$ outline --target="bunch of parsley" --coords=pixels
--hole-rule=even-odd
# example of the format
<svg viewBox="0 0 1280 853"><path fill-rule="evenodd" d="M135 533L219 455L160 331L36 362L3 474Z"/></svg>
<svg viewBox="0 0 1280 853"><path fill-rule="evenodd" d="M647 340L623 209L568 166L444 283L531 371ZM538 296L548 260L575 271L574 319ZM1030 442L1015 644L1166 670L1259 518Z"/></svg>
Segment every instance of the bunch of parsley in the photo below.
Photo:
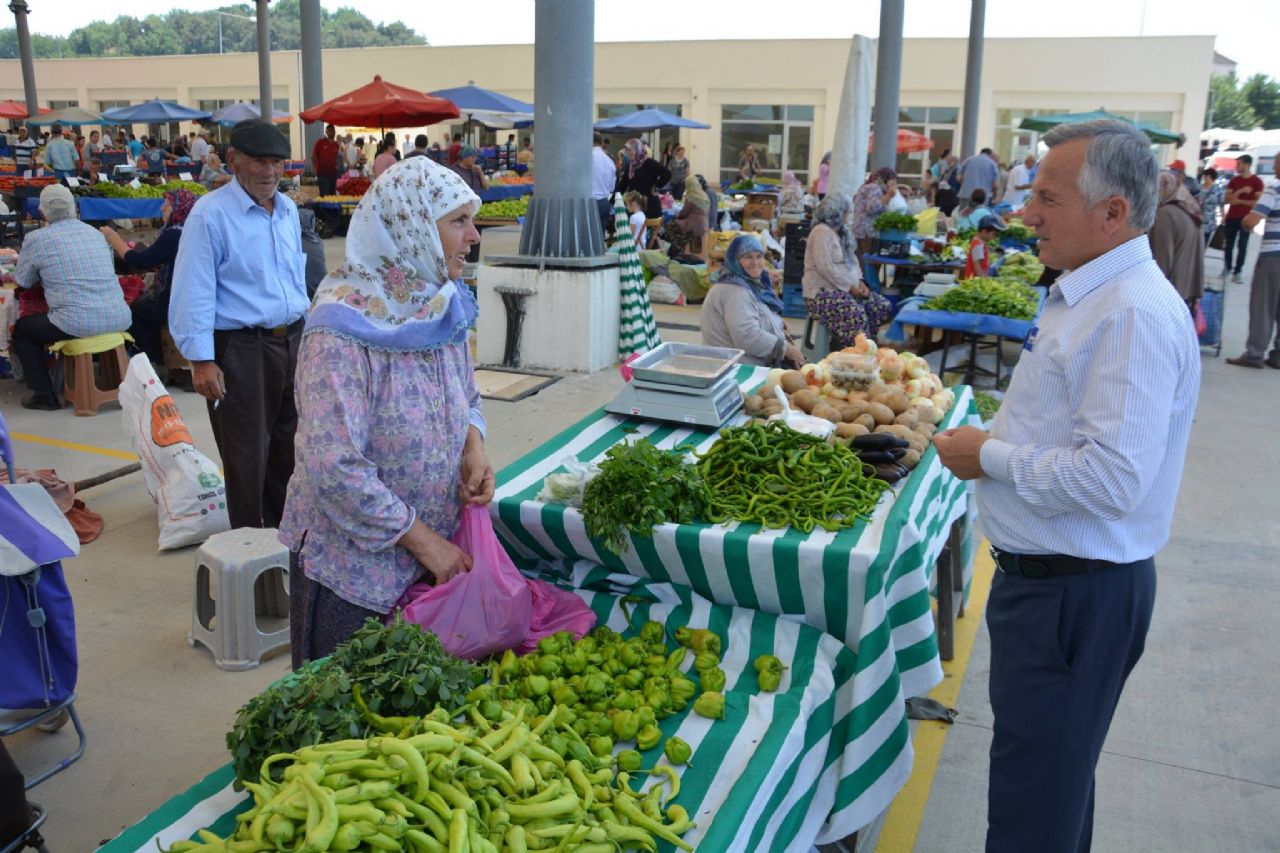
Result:
<svg viewBox="0 0 1280 853"><path fill-rule="evenodd" d="M709 491L697 469L686 461L684 449L665 452L644 438L611 447L598 465L600 471L585 487L582 510L587 534L616 554L624 553L630 544L628 533L650 537L654 526L665 522L689 523L704 517L709 503Z"/></svg>

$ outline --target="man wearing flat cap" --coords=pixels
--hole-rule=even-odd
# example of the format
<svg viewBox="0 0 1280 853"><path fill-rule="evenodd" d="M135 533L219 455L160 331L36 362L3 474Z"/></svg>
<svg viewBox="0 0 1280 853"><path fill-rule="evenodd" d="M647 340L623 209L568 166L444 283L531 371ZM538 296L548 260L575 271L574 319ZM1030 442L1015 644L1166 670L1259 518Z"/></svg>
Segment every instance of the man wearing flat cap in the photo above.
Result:
<svg viewBox="0 0 1280 853"><path fill-rule="evenodd" d="M290 152L288 142L271 123L254 118L234 125L227 157L235 179L201 198L188 215L174 270L168 327L179 350L192 364L195 390L206 398L213 431L225 471L229 515L232 527L278 527L293 463L297 415L293 395L293 377L308 299L305 286L305 259L296 204L276 190Z"/></svg>

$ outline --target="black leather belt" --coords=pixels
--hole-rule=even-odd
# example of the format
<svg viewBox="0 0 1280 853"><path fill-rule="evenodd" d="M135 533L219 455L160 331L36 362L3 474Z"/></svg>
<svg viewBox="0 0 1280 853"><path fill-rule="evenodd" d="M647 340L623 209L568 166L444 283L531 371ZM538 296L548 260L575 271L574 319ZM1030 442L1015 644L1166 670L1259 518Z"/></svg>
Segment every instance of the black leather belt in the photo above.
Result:
<svg viewBox="0 0 1280 853"><path fill-rule="evenodd" d="M1080 558L1065 555L1047 554L1020 555L1001 551L992 546L990 550L997 567L1005 573L1030 578L1041 578L1094 573L1102 570L1133 565L1128 563L1123 564L1102 560Z"/></svg>
<svg viewBox="0 0 1280 853"><path fill-rule="evenodd" d="M226 330L227 333L250 334L260 336L285 337L302 330L305 323L305 317L290 324L273 327L249 327L237 329Z"/></svg>

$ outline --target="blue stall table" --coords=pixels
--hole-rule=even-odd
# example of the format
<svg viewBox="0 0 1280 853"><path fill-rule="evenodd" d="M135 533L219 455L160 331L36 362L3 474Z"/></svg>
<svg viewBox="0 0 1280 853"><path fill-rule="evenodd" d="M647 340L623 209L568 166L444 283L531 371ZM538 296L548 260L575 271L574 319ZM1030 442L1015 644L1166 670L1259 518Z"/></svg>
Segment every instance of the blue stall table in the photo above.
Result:
<svg viewBox="0 0 1280 853"><path fill-rule="evenodd" d="M1035 328L1045 297L1044 288L1035 288L1039 296L1035 320L1020 320L999 316L964 312L930 311L914 307L905 307L896 316L893 323L943 330L943 353L938 375L945 373L949 348L948 336L958 334L962 342L969 345L969 361L955 368L965 370L964 384L972 385L974 372L995 376L997 387L1001 380L1002 356L1001 344L1005 339L1025 342ZM994 337L996 341L985 343L995 349L996 367L994 372L977 365L977 353L981 338Z"/></svg>
<svg viewBox="0 0 1280 853"><path fill-rule="evenodd" d="M482 202L500 201L532 194L534 190L534 184L516 184L514 185L504 185L492 186L480 194Z"/></svg>
<svg viewBox="0 0 1280 853"><path fill-rule="evenodd" d="M78 197L77 202L80 219L86 221L107 221L117 219L160 219L163 198L150 198L138 199ZM24 200L25 208L30 216L38 217L38 198L28 198Z"/></svg>

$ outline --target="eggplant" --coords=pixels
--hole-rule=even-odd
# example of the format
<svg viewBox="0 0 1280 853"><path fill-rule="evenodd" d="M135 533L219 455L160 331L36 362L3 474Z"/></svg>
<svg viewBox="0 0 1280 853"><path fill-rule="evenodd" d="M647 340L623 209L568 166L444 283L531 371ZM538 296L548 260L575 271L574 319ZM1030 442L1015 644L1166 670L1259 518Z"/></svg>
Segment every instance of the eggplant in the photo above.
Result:
<svg viewBox="0 0 1280 853"><path fill-rule="evenodd" d="M898 482L903 476L898 466L891 463L886 463L875 466L876 476L879 479L891 484Z"/></svg>
<svg viewBox="0 0 1280 853"><path fill-rule="evenodd" d="M858 436L853 439L850 446L856 450L881 451L896 448L906 448L910 446L908 441L890 433L870 433L870 434Z"/></svg>
<svg viewBox="0 0 1280 853"><path fill-rule="evenodd" d="M854 450L863 462L873 465L895 462L898 457L894 455L891 450Z"/></svg>

